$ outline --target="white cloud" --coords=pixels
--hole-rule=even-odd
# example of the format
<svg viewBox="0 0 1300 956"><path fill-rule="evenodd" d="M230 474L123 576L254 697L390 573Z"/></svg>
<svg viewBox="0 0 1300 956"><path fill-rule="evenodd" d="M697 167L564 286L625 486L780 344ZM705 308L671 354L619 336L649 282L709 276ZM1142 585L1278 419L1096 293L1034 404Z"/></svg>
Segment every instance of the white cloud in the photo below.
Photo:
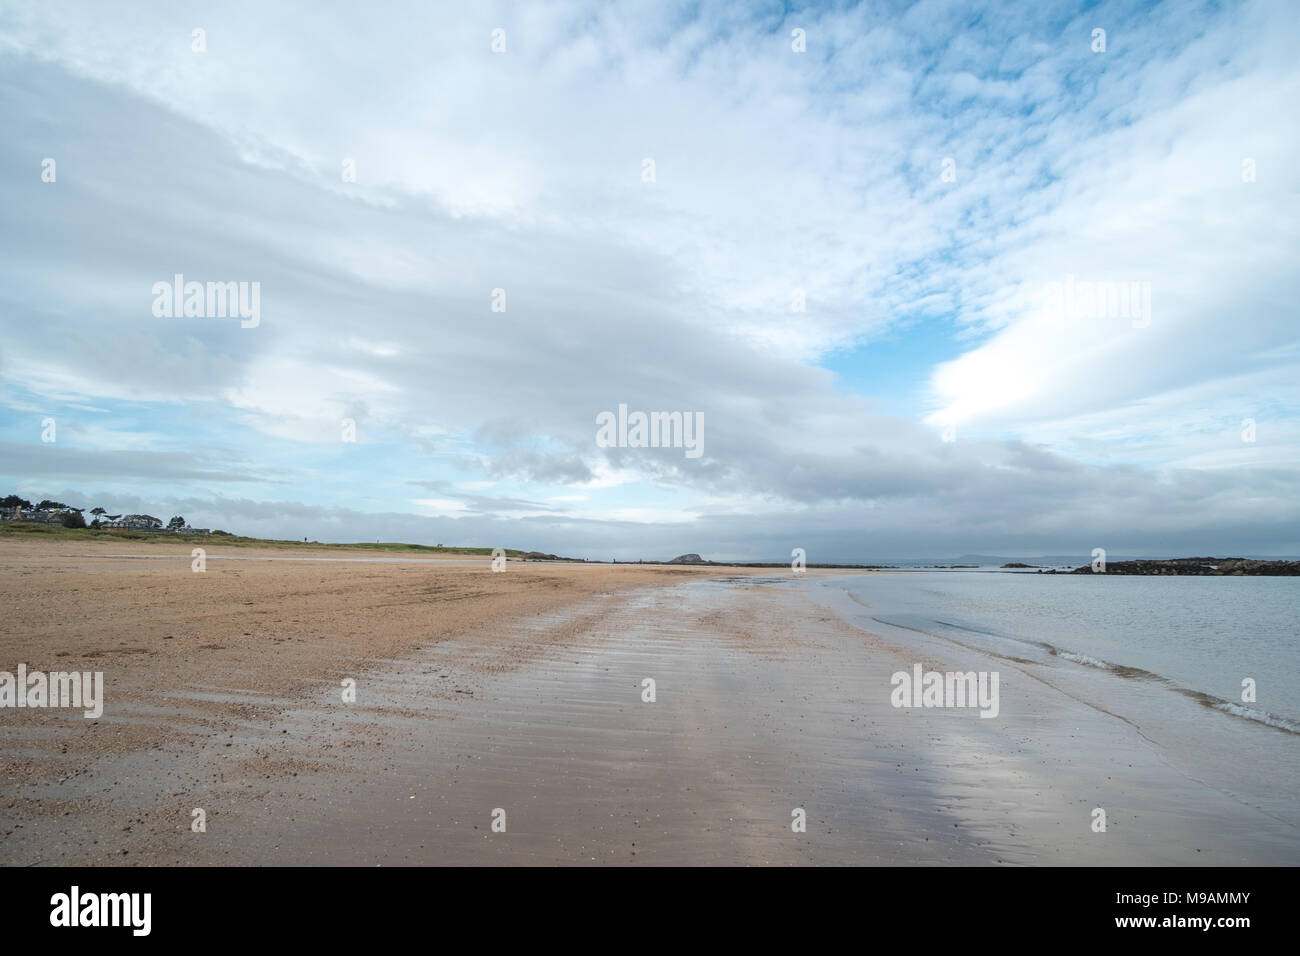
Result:
<svg viewBox="0 0 1300 956"><path fill-rule="evenodd" d="M1271 4L1248 3L1192 21L1174 4L1137 15L1111 4L1095 11L1117 23L1104 58L1087 51L1087 30L1068 8L989 3L973 18L935 1L890 17L869 6L798 13L810 52L794 56L782 16L716 4L489 6L455 18L423 5L304 13L248 2L207 13L208 53L189 51L190 12L100 5L6 6L0 16L0 113L10 137L0 160L17 168L50 149L61 157L58 185L0 179L9 228L0 241L0 361L12 409L40 408L40 400L198 407L236 413L253 448L262 434L293 442L268 474L338 447L341 418L357 419L359 458L386 472L455 481L441 496L507 485L517 498L416 498L425 513L548 516L547 504L583 503L576 520L725 524L745 517L860 534L888 518L927 530L934 515L988 535L1087 527L1106 507L1135 520L1219 527L1198 502L1250 520L1217 496L1234 481L1254 488L1257 511L1276 515L1295 488L1297 206L1287 173L1300 159L1300 135L1286 117L1300 90L1294 18ZM930 374L932 405L907 418L879 416L809 363L830 349L885 335L956 338L965 351ZM143 289L173 271L263 282L263 323L257 330L151 318ZM703 411L708 426L702 460L594 446L594 414L619 404ZM1063 276L1152 283L1150 327L1111 320L1054 322L1035 311L1035 291ZM1187 496L1157 515L1138 495L1098 499L1081 481L1130 490L1130 466ZM113 422L99 426L97 444L139 448L153 431ZM1221 446L1219 437L1252 411L1261 424L1256 444ZM947 446L920 422L958 424L959 441ZM509 54L490 53L488 28L507 24ZM1257 161L1258 182L1240 182L1244 156ZM358 183L340 181L342 159L356 159ZM955 158L957 182L940 181L940 161ZM509 295L505 314L488 307L496 287ZM655 159L656 182L641 182L642 158ZM807 312L791 311L793 290L805 291ZM185 441L209 441L202 419Z"/></svg>

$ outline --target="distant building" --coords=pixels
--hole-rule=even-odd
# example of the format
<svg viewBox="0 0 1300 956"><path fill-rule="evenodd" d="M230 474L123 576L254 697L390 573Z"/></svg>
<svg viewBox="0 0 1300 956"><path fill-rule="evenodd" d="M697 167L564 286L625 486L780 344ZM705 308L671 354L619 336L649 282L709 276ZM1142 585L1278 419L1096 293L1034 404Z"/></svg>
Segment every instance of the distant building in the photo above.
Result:
<svg viewBox="0 0 1300 956"><path fill-rule="evenodd" d="M83 509L68 508L56 509L24 509L19 506L9 508L0 508L0 520L19 521L31 523L58 524L70 513L82 513Z"/></svg>
<svg viewBox="0 0 1300 956"><path fill-rule="evenodd" d="M149 515L137 514L128 514L119 519L102 525L104 528L120 530L153 531L163 531L163 523L161 519Z"/></svg>
<svg viewBox="0 0 1300 956"><path fill-rule="evenodd" d="M8 507L0 507L0 521L16 521L47 524L61 524L66 516L73 513L84 513L84 509L73 508L51 509L24 509L20 506ZM166 529L161 519L146 514L106 515L97 516L100 529L158 532L174 529ZM185 527L173 530L179 533L198 534L211 534L210 529Z"/></svg>

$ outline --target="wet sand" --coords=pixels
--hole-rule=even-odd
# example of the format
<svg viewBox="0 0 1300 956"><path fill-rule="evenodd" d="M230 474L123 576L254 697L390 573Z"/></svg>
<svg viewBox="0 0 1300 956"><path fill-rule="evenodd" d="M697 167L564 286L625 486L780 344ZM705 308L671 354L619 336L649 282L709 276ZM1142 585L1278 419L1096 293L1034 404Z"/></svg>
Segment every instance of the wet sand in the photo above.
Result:
<svg viewBox="0 0 1300 956"><path fill-rule="evenodd" d="M1215 788L1192 782L1132 725L1047 683L966 649L907 646L850 625L807 584L818 574L512 563L505 574L491 573L488 560L394 562L226 561L212 548L206 573L191 573L188 553L154 543L99 549L2 541L0 583L14 599L0 626L0 668L104 670L108 702L98 722L67 711L0 710L0 847L5 864L741 864L1233 864L1298 861L1294 830ZM974 710L898 710L889 705L889 676L918 662L936 670L1003 670L1001 713L985 720ZM1095 806L1108 809L1107 833L1090 829ZM342 701L342 679L356 679L356 703ZM191 831L193 809L206 811L207 832ZM790 829L794 809L806 810L807 831ZM655 702L643 701L645 678L655 680Z"/></svg>

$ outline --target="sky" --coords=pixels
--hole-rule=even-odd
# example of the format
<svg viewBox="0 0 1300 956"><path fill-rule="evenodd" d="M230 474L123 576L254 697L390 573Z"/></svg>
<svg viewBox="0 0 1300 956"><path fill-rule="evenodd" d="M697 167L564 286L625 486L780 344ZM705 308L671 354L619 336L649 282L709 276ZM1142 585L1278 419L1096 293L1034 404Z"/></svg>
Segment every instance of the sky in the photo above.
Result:
<svg viewBox="0 0 1300 956"><path fill-rule="evenodd" d="M1291 1L1137 3L656 3L0 4L0 490L258 536L510 547L605 560L661 559L692 551L717 560L783 560L802 547L810 563L961 554L1300 554L1300 123L1300 12ZM699 421L698 451L600 439L598 419L621 408ZM182 282L242 284L250 310L232 315L199 296L190 315L157 290Z"/></svg>

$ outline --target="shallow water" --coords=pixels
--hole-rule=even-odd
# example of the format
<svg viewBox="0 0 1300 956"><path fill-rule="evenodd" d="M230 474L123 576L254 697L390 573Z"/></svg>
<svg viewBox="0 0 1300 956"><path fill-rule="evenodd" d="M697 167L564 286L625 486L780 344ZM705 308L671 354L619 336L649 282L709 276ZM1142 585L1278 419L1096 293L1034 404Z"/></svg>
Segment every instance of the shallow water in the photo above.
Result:
<svg viewBox="0 0 1300 956"><path fill-rule="evenodd" d="M1283 577L1211 577L1077 576L983 573L929 573L849 576L823 579L845 589L869 608L872 622L936 631L991 650L1008 650L1017 644L1050 645L1060 655L1079 664L1138 669L1182 687L1236 705L1255 718L1281 717L1281 726L1300 731L1300 579ZM1257 701L1241 702L1242 680L1255 680Z"/></svg>

